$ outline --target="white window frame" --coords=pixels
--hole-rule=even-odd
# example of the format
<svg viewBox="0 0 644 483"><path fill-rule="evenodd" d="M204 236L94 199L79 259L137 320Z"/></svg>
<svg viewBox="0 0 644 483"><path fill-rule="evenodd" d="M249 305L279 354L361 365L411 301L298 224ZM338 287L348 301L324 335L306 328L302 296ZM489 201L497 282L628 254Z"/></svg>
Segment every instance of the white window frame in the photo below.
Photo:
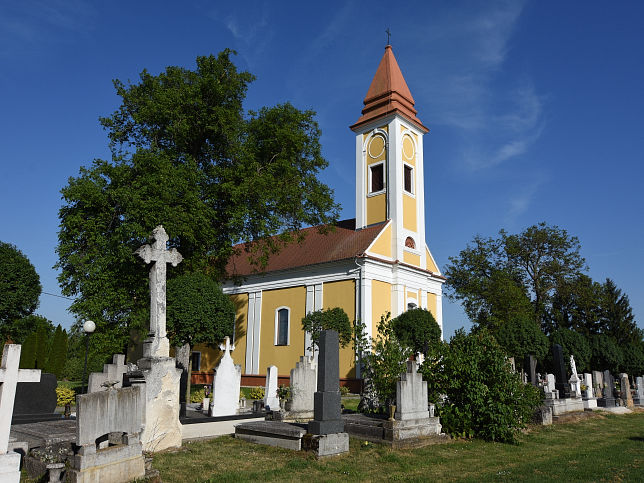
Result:
<svg viewBox="0 0 644 483"><path fill-rule="evenodd" d="M403 191L407 196L415 197L416 190L415 189L415 167L409 163L403 162L403 168L402 185ZM411 191L407 191L405 188L405 167L410 168L411 174Z"/></svg>
<svg viewBox="0 0 644 483"><path fill-rule="evenodd" d="M416 309L419 308L419 304L417 300L414 298L408 298L407 301L406 311L413 309L411 308ZM410 308L409 305L413 303L414 307Z"/></svg>
<svg viewBox="0 0 644 483"><path fill-rule="evenodd" d="M386 172L385 160L377 162L368 165L368 185L367 189L368 195L366 196L376 196L385 193L387 185L386 180ZM371 191L372 183L372 169L378 165L383 165L383 188L378 191Z"/></svg>
<svg viewBox="0 0 644 483"><path fill-rule="evenodd" d="M288 317L287 318L287 342L286 346L290 346L290 329L291 315L291 311L290 307L286 306L281 306L275 309L275 324L274 341L274 345L277 346L285 347L284 345L278 344L279 336L279 314L280 310L287 310Z"/></svg>

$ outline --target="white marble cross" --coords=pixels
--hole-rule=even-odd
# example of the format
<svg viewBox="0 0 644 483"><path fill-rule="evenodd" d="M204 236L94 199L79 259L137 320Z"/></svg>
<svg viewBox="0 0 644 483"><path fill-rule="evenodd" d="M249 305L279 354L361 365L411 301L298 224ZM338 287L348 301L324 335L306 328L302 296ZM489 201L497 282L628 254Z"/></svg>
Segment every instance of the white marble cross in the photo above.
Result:
<svg viewBox="0 0 644 483"><path fill-rule="evenodd" d="M220 350L225 351L226 354L229 354L230 352L235 350L235 346L230 344L230 338L226 335L224 343L220 344Z"/></svg>
<svg viewBox="0 0 644 483"><path fill-rule="evenodd" d="M150 323L149 336L144 345L144 357L169 357L169 344L166 331L166 283L167 263L177 266L183 259L182 255L174 248L167 251L167 243L169 238L162 225L158 225L153 231L152 235L155 241L152 245L143 245L136 252L147 264L154 262L150 270Z"/></svg>
<svg viewBox="0 0 644 483"><path fill-rule="evenodd" d="M7 454L8 441L11 425L16 388L18 382L40 382L41 370L29 369L19 369L21 345L15 344L5 344L3 349L2 362L0 368L0 455Z"/></svg>

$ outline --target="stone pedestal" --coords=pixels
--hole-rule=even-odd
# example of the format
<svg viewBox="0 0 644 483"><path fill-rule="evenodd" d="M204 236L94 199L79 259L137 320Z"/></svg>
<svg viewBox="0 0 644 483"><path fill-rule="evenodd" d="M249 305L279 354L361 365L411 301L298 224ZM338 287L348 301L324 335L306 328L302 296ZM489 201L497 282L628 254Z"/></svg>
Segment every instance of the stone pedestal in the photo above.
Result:
<svg viewBox="0 0 644 483"><path fill-rule="evenodd" d="M5 483L19 483L20 479L20 467L21 455L14 452L8 452L0 455L0 482Z"/></svg>
<svg viewBox="0 0 644 483"><path fill-rule="evenodd" d="M143 430L141 436L144 451L155 452L170 448L180 447L182 442L182 429L179 419L179 389L181 373L181 369L176 368L176 362L174 358L159 357L155 358L144 358L138 361L138 372L129 374L130 385L141 385L141 392L143 415Z"/></svg>
<svg viewBox="0 0 644 483"><path fill-rule="evenodd" d="M306 435L303 440L303 449L309 450L314 452L318 458L323 457L338 455L349 451L349 435L343 432L341 433L336 433L320 435Z"/></svg>

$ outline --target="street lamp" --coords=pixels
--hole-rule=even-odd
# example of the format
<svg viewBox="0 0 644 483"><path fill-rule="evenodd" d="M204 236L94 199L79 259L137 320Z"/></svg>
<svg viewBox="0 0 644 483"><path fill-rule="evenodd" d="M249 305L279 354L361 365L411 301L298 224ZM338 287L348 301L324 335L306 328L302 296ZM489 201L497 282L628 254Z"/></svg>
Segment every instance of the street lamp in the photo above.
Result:
<svg viewBox="0 0 644 483"><path fill-rule="evenodd" d="M89 346L89 339L90 335L94 332L96 328L96 324L90 320L86 320L83 324L83 330L86 335L86 346L84 368L83 372L82 385L82 389L81 394L85 394L85 379L87 368L87 362Z"/></svg>

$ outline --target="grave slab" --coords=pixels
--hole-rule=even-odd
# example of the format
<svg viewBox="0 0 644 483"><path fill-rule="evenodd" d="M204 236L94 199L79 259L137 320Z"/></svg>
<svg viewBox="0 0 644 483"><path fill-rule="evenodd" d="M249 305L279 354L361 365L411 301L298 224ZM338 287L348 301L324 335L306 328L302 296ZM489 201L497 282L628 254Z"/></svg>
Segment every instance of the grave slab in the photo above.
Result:
<svg viewBox="0 0 644 483"><path fill-rule="evenodd" d="M235 427L235 437L244 440L255 443L285 448L298 451L302 449L302 439L307 431L301 427L287 423L275 421L259 421L239 424Z"/></svg>

